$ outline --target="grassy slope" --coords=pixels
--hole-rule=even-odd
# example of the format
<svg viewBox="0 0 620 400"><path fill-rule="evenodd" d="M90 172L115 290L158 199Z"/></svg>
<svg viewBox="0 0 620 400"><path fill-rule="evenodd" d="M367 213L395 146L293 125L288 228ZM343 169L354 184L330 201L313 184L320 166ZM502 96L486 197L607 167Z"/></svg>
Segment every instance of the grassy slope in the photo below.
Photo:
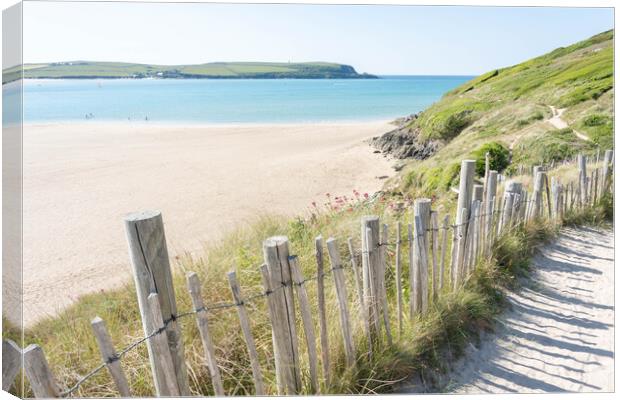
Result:
<svg viewBox="0 0 620 400"><path fill-rule="evenodd" d="M203 258L175 260L175 284L180 312L191 308L182 272L196 270L203 281L203 294L207 303L231 300L224 273L235 266L244 293L253 294L261 291L258 266L261 262L261 241L272 234L284 234L290 237L292 251L300 256L300 264L306 276L315 274L313 239L317 234L339 237L343 259L347 254L344 239L351 235L359 248L359 220L362 215L379 214L392 228L397 220L408 223L411 213L394 210L404 197L412 199L458 171L452 166L480 145L492 139L510 143L548 136L552 128L538 117L538 113L548 117L549 111L545 104L569 107L565 118L578 128L591 112L611 116L612 88L594 100L592 95L575 103L578 94L600 91L608 78L601 78L608 67L611 33L606 34L522 64L480 77L448 94L439 102L427 110L418 123L428 137L434 137L447 117L471 109L468 125L432 158L421 162L414 161L392 180L392 189L374 201L346 200L346 205L338 205L337 199L332 199L332 205L321 211L311 208L312 218L288 220L277 217L266 217L231 234L220 243L210 245ZM481 327L488 327L494 315L499 311L500 291L526 265L532 242L548 235L548 226L534 224L508 237L496 247L496 260L483 266L467 287L456 294L442 296L438 306L422 319L405 320L404 330L394 349L383 352L372 366L362 356L357 370L345 372L335 295L331 279L327 279L327 297L333 383L324 393L349 393L390 390L389 382L404 378L414 372L442 370L446 351L457 356L462 346ZM98 351L88 323L96 314L105 319L117 349L142 336L133 286L130 282L125 288L81 297L77 303L57 317L43 321L26 332L26 343L40 343L45 350L55 374L64 385L69 385L99 363ZM232 394L252 393L251 375L235 312L218 312L211 315L213 335L227 393ZM192 390L197 394L212 394L201 346L194 321L190 318L182 322ZM248 305L264 374L270 391L275 391L270 331L264 303ZM153 394L146 351L143 345L122 360L135 395ZM95 376L78 394L82 396L113 395L114 389L107 374L103 372ZM363 330L354 301L354 293L350 293L357 348L364 350ZM454 198L437 189L433 207L441 213L450 212ZM603 66L579 78L577 65L584 59L600 61ZM403 275L404 298L408 299L408 258L404 255ZM388 294L394 308L394 280L388 279ZM310 302L316 308L315 285L309 282ZM18 333L5 328L3 335L16 338ZM349 289L355 287L349 270L347 276ZM307 363L306 349L302 344L302 362ZM516 177L527 185L529 177ZM552 84L551 74L557 82Z"/></svg>
<svg viewBox="0 0 620 400"><path fill-rule="evenodd" d="M513 164L533 165L566 158L580 151L593 151L597 144L606 149L613 147L613 31L608 31L565 48L560 48L544 55L514 66L492 71L470 81L448 93L439 101L423 112L411 125L420 131L422 140L439 140L445 145L432 157L424 161L410 163L401 181L394 184L410 194L428 194L432 192L446 190L453 185L458 172L458 162L488 141L498 141L507 147L514 146ZM570 132L559 132L546 121L551 115L549 105L567 109L563 117L571 127L590 136L594 140L594 144L581 141Z"/></svg>
<svg viewBox="0 0 620 400"><path fill-rule="evenodd" d="M343 78L368 77L368 75L358 74L352 67L340 64L319 62L297 63L230 62L221 62L192 65L180 65L172 66L109 62L79 62L65 63L29 65L24 66L24 78L57 78L70 77L74 78L85 77L120 78L155 76L160 72L170 77L233 78L255 78L259 77L278 78L290 77L295 78Z"/></svg>

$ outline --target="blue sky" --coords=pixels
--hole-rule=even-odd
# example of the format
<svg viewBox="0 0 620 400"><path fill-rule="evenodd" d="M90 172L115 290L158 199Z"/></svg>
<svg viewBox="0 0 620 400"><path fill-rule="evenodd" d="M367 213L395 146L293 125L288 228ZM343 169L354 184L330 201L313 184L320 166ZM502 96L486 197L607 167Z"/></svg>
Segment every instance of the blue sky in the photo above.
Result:
<svg viewBox="0 0 620 400"><path fill-rule="evenodd" d="M353 65L358 71L377 74L476 75L494 68L512 65L562 46L567 45L613 27L613 10L609 8L561 8L374 6L189 4L132 3L60 3L27 2L24 7L24 61L28 63L75 60L120 61L160 64L185 64L218 61L332 61Z"/></svg>

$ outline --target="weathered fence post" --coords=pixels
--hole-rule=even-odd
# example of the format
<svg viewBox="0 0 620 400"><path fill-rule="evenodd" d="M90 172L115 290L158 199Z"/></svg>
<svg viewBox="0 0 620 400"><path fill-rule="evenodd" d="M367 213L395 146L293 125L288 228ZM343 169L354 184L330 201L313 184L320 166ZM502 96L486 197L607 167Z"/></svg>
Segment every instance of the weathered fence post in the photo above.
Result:
<svg viewBox="0 0 620 400"><path fill-rule="evenodd" d="M425 267L421 269L420 279L422 280L421 285L420 285L422 293L422 308L421 310L424 314L428 309L428 277L427 273L428 269ZM421 266L428 266L428 261L427 254L424 248L426 244L425 241L425 237L417 233L416 238L416 248L418 251L419 257L418 261ZM414 217L414 221L416 233L420 232L424 232L424 227L421 214ZM427 270L425 275L424 270Z"/></svg>
<svg viewBox="0 0 620 400"><path fill-rule="evenodd" d="M476 184L473 186L472 197L472 201L476 201L477 200L482 202L483 198L484 189L483 185Z"/></svg>
<svg viewBox="0 0 620 400"><path fill-rule="evenodd" d="M387 261L388 231L388 226L383 223L381 234L381 245L380 249L381 255L381 262L379 272L379 288L381 301L380 305L383 317L387 340L389 346L393 345L392 339L387 299L386 281Z"/></svg>
<svg viewBox="0 0 620 400"><path fill-rule="evenodd" d="M264 395L265 393L258 355L254 339L251 330L250 324L239 284L238 284L235 271L231 271L227 275L233 298L237 306L237 310L243 335L245 340L250 360L255 388L255 395Z"/></svg>
<svg viewBox="0 0 620 400"><path fill-rule="evenodd" d="M439 236L438 238L439 229L438 214L436 211L432 211L430 216L431 228L430 226L431 231L432 253L432 296L434 303L438 298L438 284L439 276L438 256Z"/></svg>
<svg viewBox="0 0 620 400"><path fill-rule="evenodd" d="M587 202L587 174L586 159L581 153L578 156L579 179L580 199L580 204L584 206Z"/></svg>
<svg viewBox="0 0 620 400"><path fill-rule="evenodd" d="M358 301L360 306L360 310L363 311L364 307L363 290L362 283L362 279L355 256L353 241L351 237L347 237L347 244L349 252L351 266L353 270L354 276L358 297Z"/></svg>
<svg viewBox="0 0 620 400"><path fill-rule="evenodd" d="M163 383L166 388L166 393L170 393L170 396L180 396L177 378L175 374L175 368L170 349L164 322L160 308L156 306L160 303L158 294L154 292L147 297L147 301L149 305L149 313L148 318L150 325L154 326L154 331L152 332L148 341L150 344L159 361L158 368L160 368L163 376Z"/></svg>
<svg viewBox="0 0 620 400"><path fill-rule="evenodd" d="M282 320L282 311L280 305L280 299L276 297L276 293L274 290L280 291L280 284L272 285L272 278L267 264L263 264L260 268L262 282L266 295L269 317L272 330L272 340L275 364L277 389L279 395L286 394L290 385L293 390L296 388L295 384L294 371L292 374L289 368L293 367L290 363L286 364L284 361L289 359L289 349L282 348L286 334L286 328Z"/></svg>
<svg viewBox="0 0 620 400"><path fill-rule="evenodd" d="M426 198L422 198L414 200L413 213L415 222L415 217L420 217L420 224L419 231L417 224L415 231L416 237L422 237L422 246L416 246L417 253L415 251L416 273L414 283L416 287L417 297L415 312L426 312L428 308L428 259L427 252L429 241L427 232L430 226L431 200Z"/></svg>
<svg viewBox="0 0 620 400"><path fill-rule="evenodd" d="M225 394L218 365L216 360L215 351L209 327L207 312L204 307L199 279L195 272L189 272L186 277L188 289L196 316L196 320L207 364L215 394L218 396L224 396Z"/></svg>
<svg viewBox="0 0 620 400"><path fill-rule="evenodd" d="M488 245L485 253L488 257L488 252L490 249L490 242L492 238L492 230L494 207L494 200L496 196L497 190L497 171L491 170L488 175L486 192L485 203L485 238Z"/></svg>
<svg viewBox="0 0 620 400"><path fill-rule="evenodd" d="M325 385L328 387L330 383L329 368L329 347L326 315L324 287L324 264L323 251L322 236L315 237L315 256L317 263L317 287L318 309L321 347L321 353L323 376L325 381Z"/></svg>
<svg viewBox="0 0 620 400"><path fill-rule="evenodd" d="M534 190L532 216L535 218L539 218L542 213L542 203L543 189L543 185L545 178L545 173L539 169L535 174L534 179Z"/></svg>
<svg viewBox="0 0 620 400"><path fill-rule="evenodd" d="M268 268L270 281L270 289L266 288L274 299L275 312L272 321L274 345L278 348L276 362L276 373L280 375L279 384L279 394L297 395L301 389L301 378L298 360L298 341L296 331L294 313L294 305L292 297L292 284L290 270L290 266L288 262L289 251L287 238L283 236L275 236L264 241L263 248L265 262Z"/></svg>
<svg viewBox="0 0 620 400"><path fill-rule="evenodd" d="M401 221L397 221L396 244L396 255L395 280L397 296L397 314L399 330L399 338L402 334L403 324L403 313L402 284L401 280L402 274L402 266L401 251L402 253L401 244L402 243L401 236Z"/></svg>
<svg viewBox="0 0 620 400"><path fill-rule="evenodd" d="M118 390L121 397L131 397L131 393L129 387L126 376L123 371L115 350L110 336L106 328L105 322L98 316L91 321L91 325L94 332L103 361L108 364L106 366Z"/></svg>
<svg viewBox="0 0 620 400"><path fill-rule="evenodd" d="M602 194L607 190L609 174L610 167L612 166L613 152L613 150L606 150L604 154L604 159L602 168L601 190L601 194Z"/></svg>
<svg viewBox="0 0 620 400"><path fill-rule="evenodd" d="M60 391L50 369L44 354L43 350L39 345L31 344L23 350L23 360L25 373L35 397L40 398L52 398L59 397Z"/></svg>
<svg viewBox="0 0 620 400"><path fill-rule="evenodd" d="M446 256L447 250L449 223L449 216L445 215L442 228L441 251L441 256L439 278L439 291L443 290L444 285L445 263Z"/></svg>
<svg viewBox="0 0 620 400"><path fill-rule="evenodd" d="M549 185L549 178L547 174L548 173L544 173L544 180L546 192L547 202L548 214L549 218L551 218L552 212L552 206L551 195Z"/></svg>
<svg viewBox="0 0 620 400"><path fill-rule="evenodd" d="M190 396L189 383L186 370L183 344L180 327L175 319L177 314L177 309L172 277L161 213L157 210L128 214L124 219L126 234L140 312L142 317L142 322L144 334L148 335L156 329L150 321L151 312L148 297L151 293L157 293L162 317L166 324L166 333L180 396ZM159 396L171 396L166 388L159 355L154 353L149 340L147 346L155 385Z"/></svg>
<svg viewBox="0 0 620 400"><path fill-rule="evenodd" d="M362 257L363 263L363 278L364 302L366 309L366 314L370 320L371 331L373 339L378 338L380 333L379 312L377 287L377 275L381 260L381 256L379 250L379 218L376 216L366 216L361 219L362 252L366 256Z"/></svg>
<svg viewBox="0 0 620 400"><path fill-rule="evenodd" d="M347 366L350 367L355 364L355 351L352 331L349 319L349 314L347 304L348 298L344 274L336 239L330 238L326 242L330 258L336 291L340 312L341 329L343 337L344 347Z"/></svg>
<svg viewBox="0 0 620 400"><path fill-rule="evenodd" d="M291 268L292 278L296 288L300 309L305 338L308 351L308 355L310 374L311 391L314 393L319 393L318 368L318 359L316 349L316 339L314 330L314 326L311 314L310 305L304 284L304 280L298 264L298 260L297 256L289 256L289 263Z"/></svg>
<svg viewBox="0 0 620 400"><path fill-rule="evenodd" d="M455 225L460 226L468 221L471 203L475 170L475 160L462 160L461 165L459 187L459 191L456 210ZM458 287L460 276L460 263L463 259L464 250L464 234L465 230L460 230L462 234L456 242L456 246L452 249L453 255L452 259L454 264L453 284L454 288Z"/></svg>
<svg viewBox="0 0 620 400"><path fill-rule="evenodd" d="M17 375L22 368L22 352L18 345L11 340L3 339L2 344L2 390L9 391Z"/></svg>

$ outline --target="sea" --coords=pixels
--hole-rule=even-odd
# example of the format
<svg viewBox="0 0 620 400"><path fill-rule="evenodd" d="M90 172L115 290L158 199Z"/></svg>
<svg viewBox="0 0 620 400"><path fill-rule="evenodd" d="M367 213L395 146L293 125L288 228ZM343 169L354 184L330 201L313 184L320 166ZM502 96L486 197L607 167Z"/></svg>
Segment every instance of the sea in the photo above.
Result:
<svg viewBox="0 0 620 400"><path fill-rule="evenodd" d="M419 112L436 102L447 92L474 77L468 76L383 76L378 79L41 79L25 80L23 84L24 95L23 110L24 123L102 122L141 121L152 123L217 124L262 124L287 123L349 122L389 120ZM9 84L2 88L6 100L14 96L20 85ZM5 116L5 120L19 118L18 115Z"/></svg>

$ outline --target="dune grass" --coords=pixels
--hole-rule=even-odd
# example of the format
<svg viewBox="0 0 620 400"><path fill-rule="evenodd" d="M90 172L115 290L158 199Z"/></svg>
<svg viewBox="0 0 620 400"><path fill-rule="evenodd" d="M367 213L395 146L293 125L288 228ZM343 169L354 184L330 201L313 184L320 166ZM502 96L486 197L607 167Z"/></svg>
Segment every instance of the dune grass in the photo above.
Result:
<svg viewBox="0 0 620 400"><path fill-rule="evenodd" d="M370 361L366 353L367 347L351 269L347 270L347 284L358 357L355 369L346 369L332 276L326 276L326 288L332 380L328 388L323 382L322 393L389 393L400 383L421 375L428 384L447 371L449 362L462 354L465 345L476 337L481 330L492 329L494 317L503 309L503 291L515 287L519 277L527 273L533 248L552 236L556 228L544 221L533 221L502 236L495 245L491 259L479 263L475 271L459 290L452 292L446 287L427 314L408 319L408 258L403 248L404 326L400 333L397 326L395 285L392 267L387 279L390 315L395 344L392 348L383 347ZM397 219L407 224L409 216L392 201L381 195L367 199L359 195L345 200L340 197L327 200L327 206L313 207L309 217L293 219L271 216L264 216L232 233L222 241L208 245L202 257L185 256L176 260L174 280L179 312L191 310L184 277L186 272L195 271L201 277L203 296L207 304L232 301L225 277L227 271L236 269L244 296L263 292L258 267L262 261L261 244L264 239L275 234L286 234L291 242L291 251L298 255L305 277L315 274L314 239L318 234L337 236L343 258L347 260L346 237L351 236L359 249L359 222L362 215L377 214L393 228ZM98 314L105 320L117 350L143 336L133 283L116 290L86 295L59 316L42 321L25 332L25 343L38 343L43 347L55 375L64 388L70 387L77 379L100 363L99 353L88 323ZM227 309L208 314L227 395L253 394L252 375L235 310ZM191 390L194 395L213 395L205 358L193 316L181 321ZM270 327L264 300L247 304L268 394L276 394L274 363ZM154 395L146 347L140 346L123 358L122 365L127 374L134 396ZM103 369L74 394L83 397L115 396L116 392L108 373ZM305 391L309 386L308 361L305 344L300 334L301 365ZM307 285L312 306L316 307L316 284L310 280ZM4 328L4 336L15 339L19 332ZM395 253L390 249L387 260L393 265ZM317 309L313 309L315 329L318 333ZM26 384L25 395L31 395ZM406 228L402 238L406 244ZM302 332L299 319L298 332Z"/></svg>

